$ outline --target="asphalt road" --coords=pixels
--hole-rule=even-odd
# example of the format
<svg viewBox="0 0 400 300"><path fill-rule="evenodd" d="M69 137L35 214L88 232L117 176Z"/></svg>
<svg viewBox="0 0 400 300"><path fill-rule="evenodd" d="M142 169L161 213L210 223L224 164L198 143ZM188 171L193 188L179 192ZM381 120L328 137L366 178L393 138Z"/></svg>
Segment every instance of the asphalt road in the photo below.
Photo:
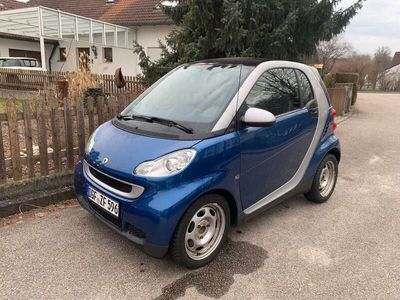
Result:
<svg viewBox="0 0 400 300"><path fill-rule="evenodd" d="M205 268L195 271L189 271L178 267L168 258L161 260L149 258L128 241L114 233L78 206L39 211L24 215L11 225L0 226L0 298L20 299L24 298L93 299L171 299L181 296L188 299L203 299L221 297L225 299L400 299L400 94L360 94L354 115L339 125L337 133L341 140L343 153L337 189L328 203L318 205L307 202L302 195L285 202L231 232L230 239L217 260Z"/></svg>

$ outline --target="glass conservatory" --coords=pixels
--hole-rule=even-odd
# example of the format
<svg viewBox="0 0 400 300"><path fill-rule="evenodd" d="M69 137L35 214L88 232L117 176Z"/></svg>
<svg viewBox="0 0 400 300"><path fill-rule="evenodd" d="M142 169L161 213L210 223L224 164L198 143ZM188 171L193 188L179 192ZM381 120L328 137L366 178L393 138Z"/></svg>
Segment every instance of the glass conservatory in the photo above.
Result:
<svg viewBox="0 0 400 300"><path fill-rule="evenodd" d="M83 43L90 45L98 45L102 47L125 48L132 48L132 44L129 41L134 33L130 28L104 22L76 15L61 11L40 6L38 7L26 8L3 11L0 12L0 34L4 34L10 36L15 36L39 40L40 46L42 68L46 70L45 41L50 40L60 40L73 41Z"/></svg>

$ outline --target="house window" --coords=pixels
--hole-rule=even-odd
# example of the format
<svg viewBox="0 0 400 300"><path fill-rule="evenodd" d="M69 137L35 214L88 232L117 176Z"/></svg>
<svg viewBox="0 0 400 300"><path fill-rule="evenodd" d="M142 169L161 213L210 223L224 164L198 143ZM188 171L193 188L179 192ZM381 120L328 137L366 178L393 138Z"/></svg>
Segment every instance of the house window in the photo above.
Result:
<svg viewBox="0 0 400 300"><path fill-rule="evenodd" d="M103 50L104 56L104 62L108 62L109 63L113 62L113 48L104 48L104 52Z"/></svg>
<svg viewBox="0 0 400 300"><path fill-rule="evenodd" d="M59 48L59 61L63 61L62 62L66 61L67 54L66 53L66 48Z"/></svg>

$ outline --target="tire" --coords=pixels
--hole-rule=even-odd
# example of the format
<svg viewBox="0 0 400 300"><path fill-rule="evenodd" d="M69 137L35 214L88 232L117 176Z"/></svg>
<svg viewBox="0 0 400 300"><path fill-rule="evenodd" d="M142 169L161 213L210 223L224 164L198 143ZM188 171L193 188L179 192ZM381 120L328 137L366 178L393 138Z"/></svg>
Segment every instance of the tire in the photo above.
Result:
<svg viewBox="0 0 400 300"><path fill-rule="evenodd" d="M230 209L226 199L219 195L215 194L209 194L200 198L187 209L176 229L173 239L171 243L170 252L175 262L188 268L193 269L201 267L212 261L218 254L222 246L226 239L230 223Z"/></svg>
<svg viewBox="0 0 400 300"><path fill-rule="evenodd" d="M327 201L331 196L335 188L337 180L338 172L338 163L336 157L331 154L327 154L320 164L314 177L312 186L309 192L305 193L305 197L309 200L316 203L323 203ZM325 172L324 176L321 174ZM326 183L326 185L323 184Z"/></svg>

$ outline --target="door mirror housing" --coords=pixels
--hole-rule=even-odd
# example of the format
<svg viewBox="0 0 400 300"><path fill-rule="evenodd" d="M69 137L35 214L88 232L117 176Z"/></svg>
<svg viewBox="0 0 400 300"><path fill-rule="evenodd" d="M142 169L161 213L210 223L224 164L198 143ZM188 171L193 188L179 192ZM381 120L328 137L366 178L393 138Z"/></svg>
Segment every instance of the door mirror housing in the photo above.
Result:
<svg viewBox="0 0 400 300"><path fill-rule="evenodd" d="M269 127L273 126L276 122L276 117L270 112L262 109L251 107L245 112L245 113L243 117L242 118L242 122L246 124L247 125L255 127Z"/></svg>
<svg viewBox="0 0 400 300"><path fill-rule="evenodd" d="M125 87L126 83L126 82L122 73L121 68L117 68L115 72L114 81L117 88L121 88Z"/></svg>

